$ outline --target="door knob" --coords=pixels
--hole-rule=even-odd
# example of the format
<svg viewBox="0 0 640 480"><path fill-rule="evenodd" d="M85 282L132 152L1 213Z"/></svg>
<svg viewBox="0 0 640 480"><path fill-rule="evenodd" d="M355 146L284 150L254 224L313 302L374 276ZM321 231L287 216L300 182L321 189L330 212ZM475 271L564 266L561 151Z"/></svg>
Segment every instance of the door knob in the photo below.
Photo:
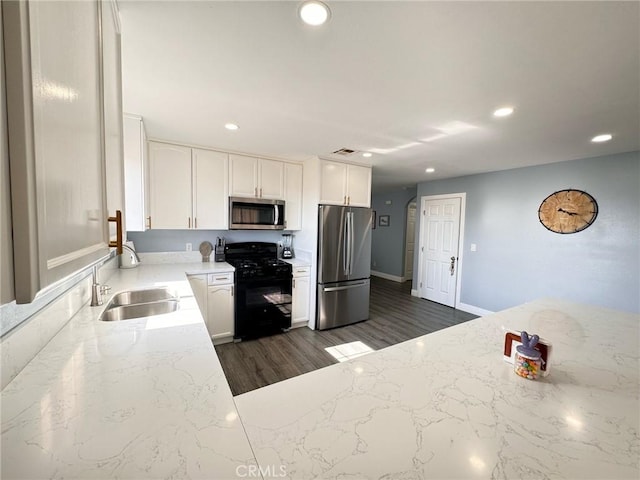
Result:
<svg viewBox="0 0 640 480"><path fill-rule="evenodd" d="M454 274L455 268L455 257L453 256L449 259L451 259L450 270L451 276L455 275Z"/></svg>

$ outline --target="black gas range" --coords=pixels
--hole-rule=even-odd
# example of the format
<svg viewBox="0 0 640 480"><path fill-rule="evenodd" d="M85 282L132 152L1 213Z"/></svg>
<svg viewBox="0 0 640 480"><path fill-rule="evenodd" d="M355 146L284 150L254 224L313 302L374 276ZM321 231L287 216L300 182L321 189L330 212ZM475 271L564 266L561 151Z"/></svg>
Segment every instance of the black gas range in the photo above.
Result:
<svg viewBox="0 0 640 480"><path fill-rule="evenodd" d="M234 340L239 341L263 336L288 330L291 326L292 269L291 265L277 258L277 244L262 242L243 242L239 243L230 243L225 246L225 260L235 267L235 327Z"/></svg>

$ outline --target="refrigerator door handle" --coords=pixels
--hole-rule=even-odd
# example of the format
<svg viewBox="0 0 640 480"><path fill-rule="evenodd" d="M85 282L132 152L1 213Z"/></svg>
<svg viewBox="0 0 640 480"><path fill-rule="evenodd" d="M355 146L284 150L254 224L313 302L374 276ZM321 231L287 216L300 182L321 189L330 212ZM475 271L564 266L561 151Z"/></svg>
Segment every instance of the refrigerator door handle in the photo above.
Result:
<svg viewBox="0 0 640 480"><path fill-rule="evenodd" d="M322 289L322 292L330 292L346 290L358 287L364 286L368 283L364 282L359 282L361 283L355 283L347 286L333 287L327 287Z"/></svg>
<svg viewBox="0 0 640 480"><path fill-rule="evenodd" d="M354 251L354 223L353 216L354 216L353 212L349 212L350 232L350 241L349 270L349 275L353 275L353 264L355 252Z"/></svg>
<svg viewBox="0 0 640 480"><path fill-rule="evenodd" d="M352 251L353 235L351 219L352 212L347 212L346 220L346 224L348 235L347 252L347 267L346 274L351 276L352 266Z"/></svg>
<svg viewBox="0 0 640 480"><path fill-rule="evenodd" d="M343 269L345 274L348 274L348 221L345 221L345 222L343 226Z"/></svg>

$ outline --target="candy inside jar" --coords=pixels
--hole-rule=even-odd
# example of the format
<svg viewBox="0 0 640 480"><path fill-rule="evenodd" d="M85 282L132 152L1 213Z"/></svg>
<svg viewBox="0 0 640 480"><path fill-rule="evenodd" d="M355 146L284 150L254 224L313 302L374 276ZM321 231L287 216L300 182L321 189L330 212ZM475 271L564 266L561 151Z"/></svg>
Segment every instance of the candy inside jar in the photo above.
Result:
<svg viewBox="0 0 640 480"><path fill-rule="evenodd" d="M514 369L515 373L524 378L533 380L537 379L540 374L541 366L542 364L541 353L535 349L517 346L514 364Z"/></svg>

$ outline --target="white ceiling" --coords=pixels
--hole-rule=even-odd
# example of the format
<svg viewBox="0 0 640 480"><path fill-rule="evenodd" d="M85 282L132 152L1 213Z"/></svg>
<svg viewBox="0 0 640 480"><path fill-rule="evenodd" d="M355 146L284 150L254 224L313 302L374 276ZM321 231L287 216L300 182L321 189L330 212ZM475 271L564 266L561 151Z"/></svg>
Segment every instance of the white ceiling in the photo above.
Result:
<svg viewBox="0 0 640 480"><path fill-rule="evenodd" d="M125 111L144 116L149 137L224 149L302 160L315 156L332 159L331 152L344 147L375 154L368 160L355 153L346 159L374 165L374 190L411 185L428 180L624 152L640 149L640 2L341 2L326 0L332 11L331 21L321 28L302 25L296 15L299 2L137 2L120 0L123 52L123 98ZM493 109L510 104L517 110L510 118L492 118ZM594 145L589 138L605 131L614 134L614 141ZM223 127L226 122L238 123L240 130L232 133ZM448 129L457 124L470 128L456 135ZM425 167L435 167L435 174L425 174Z"/></svg>

